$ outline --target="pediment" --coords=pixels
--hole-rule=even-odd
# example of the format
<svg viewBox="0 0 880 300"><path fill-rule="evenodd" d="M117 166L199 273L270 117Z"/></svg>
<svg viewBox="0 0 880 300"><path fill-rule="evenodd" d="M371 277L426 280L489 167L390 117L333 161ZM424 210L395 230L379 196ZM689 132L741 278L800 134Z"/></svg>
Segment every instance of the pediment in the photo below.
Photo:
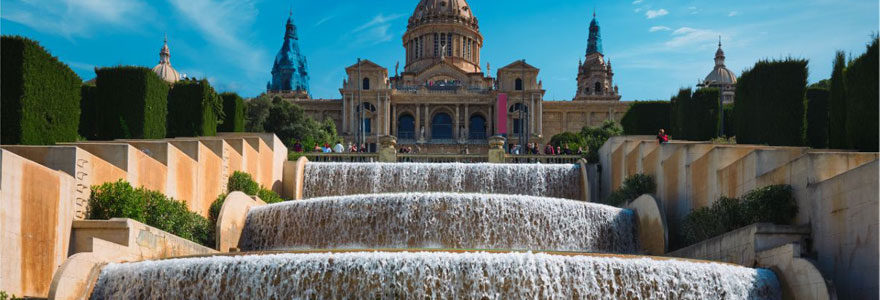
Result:
<svg viewBox="0 0 880 300"><path fill-rule="evenodd" d="M504 71L509 69L513 69L517 70L522 69L539 70L539 69L529 64L522 60L518 60L514 62L503 67L498 70L500 71Z"/></svg>
<svg viewBox="0 0 880 300"><path fill-rule="evenodd" d="M441 61L425 69L421 73L416 74L415 79L416 82L425 82L437 77L443 77L450 78L464 82L468 82L468 73L446 61Z"/></svg>
<svg viewBox="0 0 880 300"><path fill-rule="evenodd" d="M360 61L361 70L383 70L387 71L387 69L369 60L365 59ZM358 67L357 63L346 68L347 71L351 71L354 70Z"/></svg>

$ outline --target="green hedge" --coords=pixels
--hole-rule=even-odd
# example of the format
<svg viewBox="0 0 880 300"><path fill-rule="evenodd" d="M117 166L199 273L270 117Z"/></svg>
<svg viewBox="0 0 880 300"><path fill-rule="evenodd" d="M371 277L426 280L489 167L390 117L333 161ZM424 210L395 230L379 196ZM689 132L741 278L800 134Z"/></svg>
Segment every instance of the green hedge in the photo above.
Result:
<svg viewBox="0 0 880 300"><path fill-rule="evenodd" d="M89 219L130 218L208 247L214 248L214 228L209 220L187 209L186 203L169 198L161 193L140 188L135 189L128 183L121 180L113 183L106 183L100 186L93 186L89 203Z"/></svg>
<svg viewBox="0 0 880 300"><path fill-rule="evenodd" d="M736 134L736 128L735 107L735 103L730 103L732 104L727 104L723 105L723 119L724 121L723 126L723 130L724 136L729 137L734 137Z"/></svg>
<svg viewBox="0 0 880 300"><path fill-rule="evenodd" d="M229 192L239 191L251 196L255 195L268 204L283 202L284 200L272 190L269 190L262 187L254 180L250 174L244 172L236 171L229 177L227 187L228 192L220 195L218 197L211 205L209 209L209 219L213 225L216 222L225 199Z"/></svg>
<svg viewBox="0 0 880 300"><path fill-rule="evenodd" d="M735 106L736 119L741 121L737 122L736 134L738 143L749 144L761 144L785 146L799 146L804 144L805 136L805 101L804 97L807 79L807 60L789 58L784 60L772 61L759 61L750 69L743 72L737 84Z"/></svg>
<svg viewBox="0 0 880 300"><path fill-rule="evenodd" d="M96 69L97 78L98 112L100 119L98 135L101 139L133 138L140 139L158 139L165 138L166 134L167 100L169 85L151 70L143 67L120 66L118 67L100 68Z"/></svg>
<svg viewBox="0 0 880 300"><path fill-rule="evenodd" d="M584 137L576 133L570 132L565 132L554 135L550 140L550 144L555 147L563 147L567 145L571 150L576 150L580 147L585 146L585 141ZM543 154L543 147L539 147L539 151Z"/></svg>
<svg viewBox="0 0 880 300"><path fill-rule="evenodd" d="M807 89L806 93L807 107L807 146L814 148L827 148L828 144L829 116L828 105L830 92L826 89L812 87Z"/></svg>
<svg viewBox="0 0 880 300"><path fill-rule="evenodd" d="M653 176L642 174L636 174L625 178L625 179L621 187L614 191L607 197L603 203L613 206L620 206L634 200L644 194L654 194L656 191L656 184Z"/></svg>
<svg viewBox="0 0 880 300"><path fill-rule="evenodd" d="M846 84L845 80L846 54L842 51L837 51L833 65L833 71L830 80L830 91L828 107L829 112L828 147L837 149L844 149L848 148L846 137Z"/></svg>
<svg viewBox="0 0 880 300"><path fill-rule="evenodd" d="M718 136L720 121L719 99L720 95L720 90L716 88L702 88L692 93L690 89L681 89L678 94L671 99L671 115L674 135L671 136L675 139L688 140L706 141Z"/></svg>
<svg viewBox="0 0 880 300"><path fill-rule="evenodd" d="M878 63L878 54L878 39L875 37L864 54L851 61L845 72L846 94L846 113L845 128L847 145L854 150L878 152L878 100L880 96L878 92Z"/></svg>
<svg viewBox="0 0 880 300"><path fill-rule="evenodd" d="M177 82L171 89L168 96L168 107L173 109L168 109L167 122L167 137L216 136L218 121L222 119L223 111L223 101L207 80L203 80L193 81L186 80Z"/></svg>
<svg viewBox="0 0 880 300"><path fill-rule="evenodd" d="M59 142L77 141L80 118L81 78L66 65L53 56L35 41L19 36L4 36L0 37L0 68L3 73L0 80L0 144L24 144L49 145Z"/></svg>
<svg viewBox="0 0 880 300"><path fill-rule="evenodd" d="M99 108L97 101L97 88L95 85L85 84L81 88L81 95L80 110L81 110L79 126L79 134L84 138L90 140L98 139L98 122L100 119L100 115L98 114Z"/></svg>
<svg viewBox="0 0 880 300"><path fill-rule="evenodd" d="M627 112L623 117L620 122L626 135L656 135L660 129L665 129L668 134L673 135L670 122L671 114L671 102L667 101L638 101L631 104Z"/></svg>
<svg viewBox="0 0 880 300"><path fill-rule="evenodd" d="M218 127L217 132L245 132L245 105L243 99L236 93L227 92L220 95L223 100L223 109L225 117L222 123Z"/></svg>
<svg viewBox="0 0 880 300"><path fill-rule="evenodd" d="M785 185L773 185L750 191L740 199L722 197L711 206L697 209L693 211L686 217L682 224L679 235L685 242L687 246L728 232L755 223L771 223L783 225L791 224L797 213L798 209L791 186Z"/></svg>

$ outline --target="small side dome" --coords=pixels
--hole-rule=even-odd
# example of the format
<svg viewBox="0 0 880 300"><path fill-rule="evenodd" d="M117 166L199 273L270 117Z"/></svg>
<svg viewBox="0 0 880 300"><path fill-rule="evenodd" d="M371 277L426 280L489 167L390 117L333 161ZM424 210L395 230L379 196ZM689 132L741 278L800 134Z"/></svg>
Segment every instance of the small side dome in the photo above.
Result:
<svg viewBox="0 0 880 300"><path fill-rule="evenodd" d="M160 78L169 83L174 83L180 80L180 74L171 66L170 59L170 51L167 42L167 38L166 36L163 47L160 51L160 60L159 64L152 68L152 71L156 73Z"/></svg>

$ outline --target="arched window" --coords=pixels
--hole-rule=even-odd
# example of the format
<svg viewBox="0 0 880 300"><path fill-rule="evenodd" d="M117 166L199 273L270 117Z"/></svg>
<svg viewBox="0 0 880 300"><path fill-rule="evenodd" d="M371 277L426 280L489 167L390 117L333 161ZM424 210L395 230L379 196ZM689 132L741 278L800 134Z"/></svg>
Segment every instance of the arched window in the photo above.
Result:
<svg viewBox="0 0 880 300"><path fill-rule="evenodd" d="M453 128L452 119L450 115L445 113L438 113L432 118L431 131L431 139L453 139Z"/></svg>
<svg viewBox="0 0 880 300"><path fill-rule="evenodd" d="M362 89L365 90L369 90L370 88L370 82L369 78L364 77L362 83Z"/></svg>
<svg viewBox="0 0 880 300"><path fill-rule="evenodd" d="M413 116L409 114L404 114L399 117L397 124L397 134L398 139L404 140L409 139L415 139L416 135L415 134L415 121Z"/></svg>
<svg viewBox="0 0 880 300"><path fill-rule="evenodd" d="M368 102L363 102L362 105L362 107L366 109L366 111L372 112L376 112L376 106ZM361 107L357 107L355 111L359 112L361 111Z"/></svg>
<svg viewBox="0 0 880 300"><path fill-rule="evenodd" d="M521 78L517 78L515 81L515 90L519 91L523 90L523 82Z"/></svg>
<svg viewBox="0 0 880 300"><path fill-rule="evenodd" d="M512 105L509 110L510 113L513 113L521 111L525 113L526 112L528 112L528 107L522 103L516 103Z"/></svg>
<svg viewBox="0 0 880 300"><path fill-rule="evenodd" d="M594 91L597 93L601 93L602 91L602 85L598 82L596 82L595 85Z"/></svg>
<svg viewBox="0 0 880 300"><path fill-rule="evenodd" d="M480 115L474 115L469 119L470 124L469 129L469 139L475 139L477 140L486 138L486 122L485 118Z"/></svg>

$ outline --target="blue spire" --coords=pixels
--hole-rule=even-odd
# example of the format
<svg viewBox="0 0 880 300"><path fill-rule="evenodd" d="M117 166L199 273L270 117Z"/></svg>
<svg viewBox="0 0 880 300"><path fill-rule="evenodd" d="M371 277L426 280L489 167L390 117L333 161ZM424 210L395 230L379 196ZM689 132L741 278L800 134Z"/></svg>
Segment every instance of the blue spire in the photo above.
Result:
<svg viewBox="0 0 880 300"><path fill-rule="evenodd" d="M292 19L292 11L287 21L283 44L275 59L272 71L272 80L267 85L267 91L297 91L309 93L309 79L307 62L306 57L302 55L298 43L298 37L295 26Z"/></svg>
<svg viewBox="0 0 880 300"><path fill-rule="evenodd" d="M595 11L593 14L593 18L590 24L589 30L589 34L587 51L587 55L595 53L603 54L602 39L601 40L600 27L598 21L597 22Z"/></svg>

